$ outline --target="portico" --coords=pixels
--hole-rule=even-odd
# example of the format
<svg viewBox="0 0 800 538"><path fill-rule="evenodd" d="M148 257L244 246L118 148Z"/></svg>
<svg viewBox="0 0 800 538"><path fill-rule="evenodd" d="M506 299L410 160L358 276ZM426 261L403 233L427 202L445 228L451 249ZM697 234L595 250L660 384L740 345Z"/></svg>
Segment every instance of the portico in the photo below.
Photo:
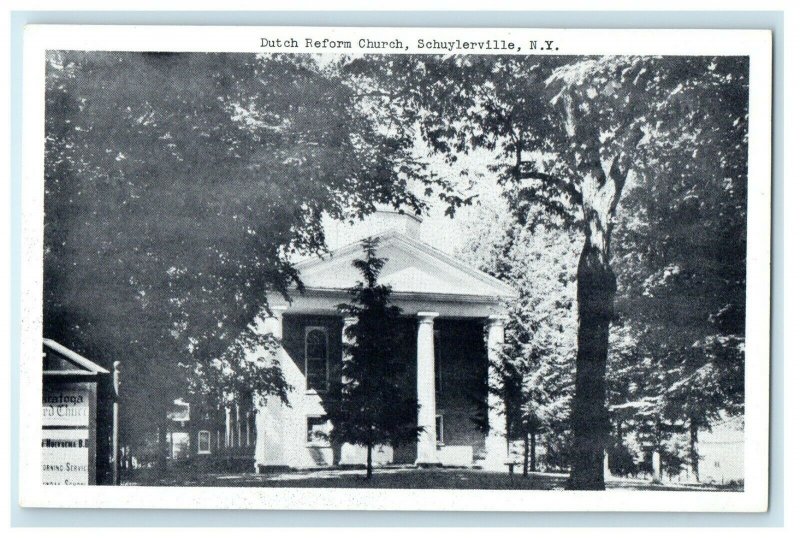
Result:
<svg viewBox="0 0 800 538"><path fill-rule="evenodd" d="M402 309L406 340L396 351L398 365L408 377L409 390L415 390L418 403L418 425L423 428L415 447L375 447L373 457L374 464L413 463L422 466L452 465L500 468L508 459L501 405L488 394L489 361L503 343L504 301L514 293L506 285L419 241L413 216L392 214L402 217L380 233L372 234L380 239L377 256L387 259L379 281L392 287L392 303ZM275 293L268 297L271 312L258 324L258 330L271 332L284 343L275 356L293 390L289 395L289 407L272 397L258 407L256 422L257 440L255 460L257 470L273 467L304 468L331 465L363 465L366 461L366 448L355 446L330 446L313 433L330 429L325 408L329 380L342 373L344 329L349 321L339 316L337 306L349 300L347 290L359 280L351 261L363 255L358 241L332 252L330 256L301 262L296 265L306 292L293 294L290 301Z"/></svg>

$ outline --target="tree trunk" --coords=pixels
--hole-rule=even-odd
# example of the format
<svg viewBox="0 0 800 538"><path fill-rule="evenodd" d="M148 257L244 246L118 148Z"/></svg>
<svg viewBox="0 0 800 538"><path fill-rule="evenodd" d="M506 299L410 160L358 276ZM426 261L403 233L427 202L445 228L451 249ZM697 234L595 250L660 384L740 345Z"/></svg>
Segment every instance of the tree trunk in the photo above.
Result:
<svg viewBox="0 0 800 538"><path fill-rule="evenodd" d="M690 443L689 450L691 471L695 481L699 482L699 456L697 448L698 438L698 427L696 422L694 419L690 419L689 432L690 430Z"/></svg>
<svg viewBox="0 0 800 538"><path fill-rule="evenodd" d="M604 451L608 429L608 416L606 406L606 368L610 323L612 315L616 280L613 271L587 239L580 259L578 271L578 305L579 319L576 370L576 383L572 414L573 439L572 468L570 483L572 489L604 490Z"/></svg>
<svg viewBox="0 0 800 538"><path fill-rule="evenodd" d="M371 442L367 444L367 460L366 479L371 479L372 475L372 444Z"/></svg>
<svg viewBox="0 0 800 538"><path fill-rule="evenodd" d="M523 455L522 472L523 476L528 477L529 448L529 434L525 432L524 437L524 448Z"/></svg>
<svg viewBox="0 0 800 538"><path fill-rule="evenodd" d="M535 430L531 432L530 468L531 473L536 472L536 435Z"/></svg>
<svg viewBox="0 0 800 538"><path fill-rule="evenodd" d="M572 408L572 427L573 431L572 462L569 488L581 490L604 490L604 456L609 430L609 418L606 406L606 369L610 325L613 315L616 277L610 264L610 247L612 220L625 178L613 163L609 172L614 180L609 179L601 169L585 178L582 185L585 242L580 257L577 275L578 337L575 392Z"/></svg>

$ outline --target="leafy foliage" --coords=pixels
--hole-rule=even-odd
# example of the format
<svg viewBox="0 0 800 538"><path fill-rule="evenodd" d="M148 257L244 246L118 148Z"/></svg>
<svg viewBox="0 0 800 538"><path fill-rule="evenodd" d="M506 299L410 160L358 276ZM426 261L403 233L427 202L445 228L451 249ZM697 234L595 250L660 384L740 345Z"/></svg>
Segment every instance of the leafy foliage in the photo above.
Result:
<svg viewBox="0 0 800 538"><path fill-rule="evenodd" d="M511 285L517 291L517 297L506 305L509 318L505 328L505 343L496 364L490 364L496 383L488 388L499 396L506 421L508 439L524 439L527 434L535 433L544 446L560 444L558 438L569 429L568 418L574 383L575 333L577 322L575 308L575 264L579 245L568 232L538 224L519 224L505 199L493 201L484 199L468 224L465 245L458 254L463 260ZM542 214L531 211L529 218L532 222L541 218Z"/></svg>
<svg viewBox="0 0 800 538"><path fill-rule="evenodd" d="M290 405L286 394L295 388L288 384L276 356L281 344L272 334L261 334L248 330L243 333L221 356L210 361L200 361L186 366L188 383L188 391L195 403L207 409L218 409L228 406L234 399L249 396L248 400L255 398L255 403L266 405L266 398L271 395L279 397L283 404Z"/></svg>
<svg viewBox="0 0 800 538"><path fill-rule="evenodd" d="M616 264L620 287L618 303L620 330L626 332L629 344L615 349L611 371L611 401L617 421L632 418L652 424L662 421L694 431L710 427L721 414L740 414L744 403L744 347L746 263L747 129L747 73L740 58L708 59L696 80L686 82L673 96L684 115L665 118L661 131L643 146L643 165L648 164L647 175L633 179L622 201L616 242ZM690 439L688 450L696 473L696 448ZM631 415L630 402L645 402Z"/></svg>
<svg viewBox="0 0 800 538"><path fill-rule="evenodd" d="M299 282L290 260L295 253L322 253L326 247L321 221L323 213L336 218L357 218L381 203L421 210L425 204L408 190L408 184L425 175L424 165L413 158L410 143L387 135L359 108L349 87L313 56L232 54L150 54L59 51L48 55L46 77L45 334L91 356L124 361L126 389L123 410L130 432L152 431L173 399L186 391L186 380L179 363L210 372L215 357L235 369L242 361L226 359L262 307L267 288L282 291ZM283 390L276 373L247 370L252 383L267 390ZM220 382L242 383L239 374L210 376Z"/></svg>
<svg viewBox="0 0 800 538"><path fill-rule="evenodd" d="M476 199L430 171L417 152L418 140L455 167L466 153L481 151L494 155L490 166L509 206L462 253L473 265L507 280L520 290L520 300L512 305L501 377L507 379L510 431L526 420L549 427L547 445L564 446L565 408L572 401L571 450L581 468L573 471L577 487L602 487L601 456L609 420L636 430L642 443L668 450L668 429L708 427L720 413L737 414L743 407L747 167L748 71L745 57L591 57L372 55L325 64L310 56L191 54L141 54L58 52L47 58L45 328L48 335L94 357L126 357L130 418L151 424L182 385L174 364L185 363L198 375L200 393L222 397L225 390L253 387L268 395L288 390L268 356L252 360L248 325L261 310L265 289L284 290L299 282L289 260L296 253L320 253L326 248L321 215L350 220L371 212L379 202L423 212L426 198L437 194L450 215ZM389 290L376 285L381 263L368 257L359 267L366 279L350 307L365 324L351 337L376 353L386 352L367 342L378 336L366 313L390 321ZM584 247L579 256L572 232L578 232ZM423 199L411 194L413 185L422 185ZM380 390L367 383L354 391ZM575 387L556 381L575 378ZM572 256L576 264L557 265Z"/></svg>
<svg viewBox="0 0 800 538"><path fill-rule="evenodd" d="M684 299L703 292L716 310L700 307L694 310L722 323L741 325L739 297L743 295L743 220L741 216L746 181L747 59L692 57L532 57L477 56L461 57L407 56L388 59L372 57L354 62L348 67L355 76L385 90L371 93L384 109L411 124L415 119L430 148L457 163L459 155L479 149L496 152L494 168L520 223L526 223L531 208L543 209L567 226L577 226L585 238L577 273L579 314L576 397L573 402L576 466L573 470L574 487L602 487L602 451L605 428L606 361L617 281L612 259L612 230L622 222L624 269L621 278L626 300L647 302L647 295L628 290L630 285L653 289L678 266L689 282L703 265L719 274L700 286L685 286ZM656 373L646 382L662 395L670 387L677 401L695 401L694 407L707 406L708 400L679 392L692 384L665 385L676 369L651 356ZM682 379L715 380L701 364L685 359ZM662 308L664 320L681 320L686 328L698 326L695 319L680 314L694 308ZM648 319L662 331L685 339L686 333L674 332L674 323L657 323L651 307ZM727 343L736 342L733 330L710 337ZM737 290L729 304L720 301L733 287ZM624 193L631 208L617 211ZM668 347L682 356L683 345ZM642 391L648 399L656 398L650 389ZM732 390L739 384L730 378L726 382ZM642 409L661 405L648 400ZM626 242L636 233L645 236Z"/></svg>

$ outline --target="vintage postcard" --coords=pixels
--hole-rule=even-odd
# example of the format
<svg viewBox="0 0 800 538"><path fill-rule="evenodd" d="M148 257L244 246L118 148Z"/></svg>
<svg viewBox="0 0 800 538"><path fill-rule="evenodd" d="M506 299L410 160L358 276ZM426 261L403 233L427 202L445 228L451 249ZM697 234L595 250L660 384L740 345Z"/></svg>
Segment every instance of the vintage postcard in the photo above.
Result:
<svg viewBox="0 0 800 538"><path fill-rule="evenodd" d="M771 36L769 31L247 27L29 26L25 31L20 476L22 506L73 507L552 511L762 511L767 510L770 334Z"/></svg>

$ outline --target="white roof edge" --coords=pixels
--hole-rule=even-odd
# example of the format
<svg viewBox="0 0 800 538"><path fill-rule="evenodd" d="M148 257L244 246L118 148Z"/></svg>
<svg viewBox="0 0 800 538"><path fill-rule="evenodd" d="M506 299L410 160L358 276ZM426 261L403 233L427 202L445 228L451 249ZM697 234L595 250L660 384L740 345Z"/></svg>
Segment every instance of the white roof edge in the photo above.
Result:
<svg viewBox="0 0 800 538"><path fill-rule="evenodd" d="M106 374L110 373L109 371L99 365L53 340L46 338L42 340L44 345L54 351L62 355L71 361L94 373L102 373Z"/></svg>
<svg viewBox="0 0 800 538"><path fill-rule="evenodd" d="M434 302L444 302L456 300L460 301L487 304L491 304L510 297L500 295L456 293L439 293L412 291L396 291L392 290L392 296L403 299L412 298L428 298ZM340 288L312 287L307 287L304 292L309 294L336 295L346 295L349 290Z"/></svg>
<svg viewBox="0 0 800 538"><path fill-rule="evenodd" d="M517 297L517 292L506 283L494 277L472 267L450 255L443 252L421 241L413 239L402 233L395 230L388 230L371 237L381 239L386 238L395 239L438 259L488 284L499 288L504 291L499 295L506 298ZM363 238L331 251L325 257L310 257L293 264L297 269L315 265L319 263L324 263L353 250L362 242Z"/></svg>
<svg viewBox="0 0 800 538"><path fill-rule="evenodd" d="M381 207L380 206L371 214L379 213L400 215L401 216L407 216L412 218L421 224L423 222L423 218L421 216L417 215L411 211L403 209L401 213L401 209L395 209L391 206Z"/></svg>

